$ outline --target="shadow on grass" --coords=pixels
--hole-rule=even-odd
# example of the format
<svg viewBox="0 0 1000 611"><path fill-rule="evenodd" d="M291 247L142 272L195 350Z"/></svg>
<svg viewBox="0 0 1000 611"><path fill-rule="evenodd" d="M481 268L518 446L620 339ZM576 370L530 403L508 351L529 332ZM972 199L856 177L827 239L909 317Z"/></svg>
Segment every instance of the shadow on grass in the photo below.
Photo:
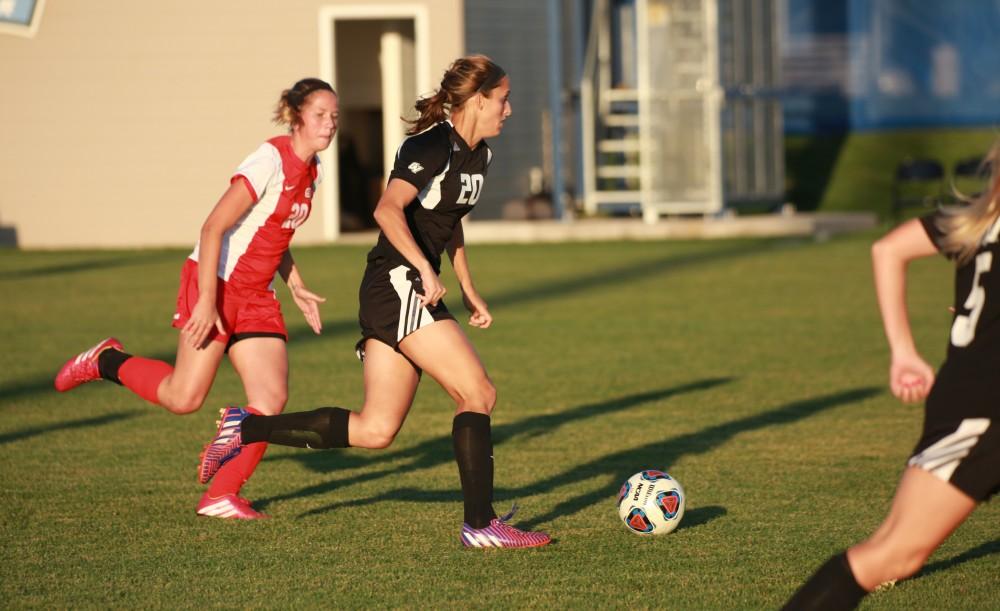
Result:
<svg viewBox="0 0 1000 611"><path fill-rule="evenodd" d="M421 443L411 448L395 451L359 452L306 452L289 455L277 460L295 460L313 471L322 472L338 471L346 469L365 468L365 472L346 478L338 479L283 495L255 501L255 506L262 507L271 502L328 493L339 488L395 475L402 469L410 473L418 470L434 468L454 461L452 436L448 434ZM682 394L710 389L729 382L730 378L711 378L674 387L640 393L600 402L587 404L555 413L532 416L516 422L493 427L494 444L498 446L519 436L532 437L553 432L564 426L592 418L622 411L650 402L665 400ZM371 471L367 468L387 463L392 466ZM311 513L323 513L331 508L322 508ZM454 493L448 493L449 498L454 498Z"/></svg>
<svg viewBox="0 0 1000 611"><path fill-rule="evenodd" d="M502 499L550 493L554 490L597 478L602 480L600 484L584 494L580 494L559 503L543 514L521 522L520 527L529 528L571 516L588 507L613 499L621 483L640 468L658 468L668 471L681 457L705 453L725 443L740 433L793 423L832 408L844 406L864 400L880 393L878 388L865 387L840 392L813 399L795 402L776 409L716 425L697 432L666 438L660 441L598 457L586 462L578 462L566 471L519 488L496 488L496 498ZM460 491L426 491L415 494L409 489L393 489L372 497L339 502L307 512L303 516L322 513L336 509L384 501L420 501L455 502L460 500ZM285 497L276 497L268 501L328 491L353 482L395 473L401 468L412 470L412 466L396 467L390 470L365 474L307 489ZM451 459L450 436L426 443L435 447L434 465ZM711 380L694 384L710 387L729 380ZM574 421L572 410L566 414L567 421Z"/></svg>
<svg viewBox="0 0 1000 611"><path fill-rule="evenodd" d="M575 294L592 289L619 285L653 275L724 260L753 255L771 249L772 239L730 244L705 252L656 257L645 261L565 278L556 281L548 280L538 282L504 293L488 296L488 302L494 310L543 300L568 298ZM344 343L343 350L353 350L353 336L361 336L356 318L324 321L323 333L317 336L305 323L288 327L290 349L298 345L320 341L332 341L346 335L352 336L351 343ZM62 362L52 363L51 371L10 383L0 385L0 400L10 400L39 393L53 392L52 381ZM159 259L168 255L175 258L176 253L158 254L151 252L147 258L137 257L117 262L113 260L78 263L52 267L38 273L54 274L93 268L97 266L112 267ZM173 363L176 351L172 350L141 356ZM94 341L109 334L110 329L94 334ZM77 346L69 350L84 350L90 346ZM25 270L24 275L32 275L31 270ZM64 358L71 358L76 353L69 353ZM301 316L296 311L291 316ZM127 338L123 338L127 350Z"/></svg>
<svg viewBox="0 0 1000 611"><path fill-rule="evenodd" d="M133 254L95 258L44 266L10 270L0 272L0 279L16 279L54 276L141 265L169 260L177 260L178 272L183 261L176 252L139 252Z"/></svg>
<svg viewBox="0 0 1000 611"><path fill-rule="evenodd" d="M102 426L138 417L138 413L121 412L97 417L74 421L64 421L48 426L39 426L0 435L0 446L40 435L65 430L70 430Z"/></svg>
<svg viewBox="0 0 1000 611"><path fill-rule="evenodd" d="M750 256L770 249L776 240L760 240L756 241L725 244L718 248L702 252L657 257L631 264L568 277L557 280L549 279L507 292L486 297L491 310L499 308L555 298L562 298L597 288L606 288L628 283L659 274L711 263L718 261Z"/></svg>
<svg viewBox="0 0 1000 611"><path fill-rule="evenodd" d="M709 505L711 506L698 507L688 510L686 509L681 523L677 528L678 531L683 530L689 530L709 523L720 517L724 516L727 512L724 507L716 505Z"/></svg>
<svg viewBox="0 0 1000 611"><path fill-rule="evenodd" d="M913 579L920 579L941 571L949 569L960 564L996 554L1000 554L1000 537L992 541L985 543L946 560L939 560L925 566Z"/></svg>

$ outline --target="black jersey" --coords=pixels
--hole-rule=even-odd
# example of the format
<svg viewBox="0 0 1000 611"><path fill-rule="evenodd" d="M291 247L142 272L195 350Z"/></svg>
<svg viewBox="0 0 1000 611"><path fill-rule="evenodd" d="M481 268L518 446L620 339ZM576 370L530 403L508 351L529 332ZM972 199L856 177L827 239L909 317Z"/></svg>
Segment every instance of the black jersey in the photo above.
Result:
<svg viewBox="0 0 1000 611"><path fill-rule="evenodd" d="M481 141L474 149L470 149L462 137L456 133L451 121L443 121L424 131L407 138L399 148L390 179L397 178L412 184L418 191L417 197L404 208L407 225L417 244L436 272L440 272L441 255L462 218L469 213L480 197L492 154L485 141ZM377 243L369 255L369 260L381 257L403 264L410 264L381 232Z"/></svg>
<svg viewBox="0 0 1000 611"><path fill-rule="evenodd" d="M986 232L971 261L957 267L955 278L954 316L950 334L947 358L939 370L927 399L923 432L907 465L921 467L941 479L950 483L975 500L983 501L1000 491L1000 385L996 382L1000 367L1000 218ZM935 213L921 218L922 225L934 243L940 246L942 233L936 225L941 213Z"/></svg>
<svg viewBox="0 0 1000 611"><path fill-rule="evenodd" d="M1000 219L997 219L985 234L973 258L968 263L958 266L955 277L954 296L954 316L949 341L947 360L961 362L963 366L978 371L991 370L995 373L1000 373ZM943 213L938 212L922 217L921 222L934 244L939 246L943 235L936 223Z"/></svg>

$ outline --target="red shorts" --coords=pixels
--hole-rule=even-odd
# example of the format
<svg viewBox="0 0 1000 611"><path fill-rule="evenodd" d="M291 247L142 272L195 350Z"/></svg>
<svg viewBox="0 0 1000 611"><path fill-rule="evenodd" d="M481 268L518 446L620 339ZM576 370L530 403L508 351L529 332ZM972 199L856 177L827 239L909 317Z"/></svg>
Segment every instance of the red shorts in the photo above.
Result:
<svg viewBox="0 0 1000 611"><path fill-rule="evenodd" d="M254 337L275 337L287 341L287 331L281 311L280 304L273 290L266 289L258 290L230 285L220 278L217 287L216 306L226 332L221 334L214 327L208 336L211 340L227 343L227 348L239 340ZM198 263L188 258L182 268L175 315L171 326L180 329L186 324L199 297L198 282Z"/></svg>

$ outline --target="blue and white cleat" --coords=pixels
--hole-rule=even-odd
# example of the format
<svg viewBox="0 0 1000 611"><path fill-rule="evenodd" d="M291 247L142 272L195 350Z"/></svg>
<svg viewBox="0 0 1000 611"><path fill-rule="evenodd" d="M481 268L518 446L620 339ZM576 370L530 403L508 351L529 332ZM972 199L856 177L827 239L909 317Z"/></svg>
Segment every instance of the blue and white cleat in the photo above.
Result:
<svg viewBox="0 0 1000 611"><path fill-rule="evenodd" d="M241 440L241 423L251 413L236 406L230 406L220 410L221 419L218 423L217 433L211 442L206 446L200 457L199 471L198 475L200 483L204 484L209 482L215 474L226 462L239 455L242 449Z"/></svg>

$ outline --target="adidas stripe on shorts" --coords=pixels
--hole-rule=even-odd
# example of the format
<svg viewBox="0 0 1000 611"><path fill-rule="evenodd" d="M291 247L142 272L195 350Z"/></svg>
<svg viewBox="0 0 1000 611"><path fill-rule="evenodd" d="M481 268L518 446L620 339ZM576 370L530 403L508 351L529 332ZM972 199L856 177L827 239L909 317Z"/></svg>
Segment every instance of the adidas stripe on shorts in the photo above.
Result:
<svg viewBox="0 0 1000 611"><path fill-rule="evenodd" d="M984 501L1000 491L1000 393L995 389L997 381L979 376L963 376L958 374L959 367L950 367L947 361L939 373L927 401L924 426L921 438L907 464L925 469L942 480L950 483L976 501Z"/></svg>
<svg viewBox="0 0 1000 611"><path fill-rule="evenodd" d="M359 323L363 338L356 344L358 357L364 359L363 344L372 337L399 351L398 343L411 333L436 321L455 319L442 300L435 306L422 306L418 296L423 294L420 275L416 270L383 257L376 257L368 263L359 294Z"/></svg>

